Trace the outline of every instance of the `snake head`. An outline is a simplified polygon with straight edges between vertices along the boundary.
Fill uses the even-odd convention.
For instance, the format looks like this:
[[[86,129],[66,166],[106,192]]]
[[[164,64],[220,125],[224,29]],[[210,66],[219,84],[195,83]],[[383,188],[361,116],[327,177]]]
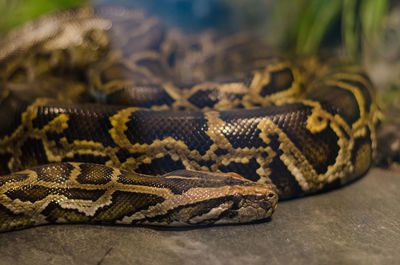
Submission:
[[[226,201],[220,204],[218,207],[222,212],[218,217],[214,224],[229,224],[246,223],[263,220],[270,218],[277,207],[278,196],[274,189],[269,185],[255,184],[251,186],[237,187],[232,187],[233,194],[226,197]]]
[[[197,198],[196,203],[188,203],[185,207],[181,207],[176,216],[180,216],[179,220],[175,220],[180,224],[195,225],[228,224],[245,223],[268,219],[272,215],[276,208],[278,200],[278,196],[274,185],[268,184],[261,184],[250,181],[234,173],[216,173],[190,172],[191,177],[194,173],[197,178],[207,179],[207,187],[200,187],[201,185],[188,190],[186,194],[191,198]],[[188,174],[185,172],[181,171],[180,173]],[[216,184],[208,184],[213,182]]]

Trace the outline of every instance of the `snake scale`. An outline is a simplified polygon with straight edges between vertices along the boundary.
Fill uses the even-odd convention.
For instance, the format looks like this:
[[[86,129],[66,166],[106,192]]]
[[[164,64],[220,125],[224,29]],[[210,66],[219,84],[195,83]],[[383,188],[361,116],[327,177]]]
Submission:
[[[95,7],[85,6],[44,16],[11,32],[0,41],[0,174],[0,231],[9,231],[48,223],[79,223],[177,226],[240,223],[268,219],[275,210],[278,198],[287,199],[315,193],[341,186],[362,176],[370,166],[376,143],[375,128],[378,114],[372,83],[359,67],[341,60],[315,58],[289,59],[278,55],[264,42],[241,33],[231,35],[207,31],[200,33],[185,33],[168,28],[155,17],[147,16],[144,12],[117,7]]]

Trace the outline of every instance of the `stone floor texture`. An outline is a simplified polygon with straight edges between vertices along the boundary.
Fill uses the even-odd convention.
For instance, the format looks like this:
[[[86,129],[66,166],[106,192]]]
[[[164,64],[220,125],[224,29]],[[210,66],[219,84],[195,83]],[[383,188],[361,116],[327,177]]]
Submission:
[[[184,230],[162,230],[149,228],[71,225],[45,226],[0,234],[0,264],[49,264],[175,264],[208,264],[212,265],[229,264],[295,264],[299,265],[304,264],[400,264],[400,173],[387,170],[373,169],[363,178],[341,189],[322,194],[280,203],[276,212],[271,221],[257,224],[233,226],[223,226]]]

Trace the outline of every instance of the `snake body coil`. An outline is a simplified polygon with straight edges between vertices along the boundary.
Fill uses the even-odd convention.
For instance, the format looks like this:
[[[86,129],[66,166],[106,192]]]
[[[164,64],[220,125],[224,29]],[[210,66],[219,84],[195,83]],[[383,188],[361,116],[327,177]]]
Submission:
[[[167,29],[153,17],[148,17],[141,11],[118,8],[102,8],[82,7],[41,18],[12,32],[0,42],[0,171],[5,175],[0,178],[0,232],[42,224],[74,222],[125,224],[170,225],[192,225],[249,222],[270,217],[276,206],[278,193],[280,198],[292,198],[318,192],[340,186],[363,175],[369,168],[375,146],[375,129],[377,113],[373,89],[368,77],[356,66],[342,62],[323,62],[319,59],[286,60],[273,54],[267,45],[242,34],[225,36],[210,32],[188,35]]]

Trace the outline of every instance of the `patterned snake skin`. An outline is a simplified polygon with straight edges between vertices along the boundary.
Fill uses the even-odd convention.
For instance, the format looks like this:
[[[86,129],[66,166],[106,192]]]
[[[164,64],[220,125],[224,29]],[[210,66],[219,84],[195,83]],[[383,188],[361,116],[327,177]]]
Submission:
[[[83,7],[49,15],[9,33],[0,43],[0,174],[0,231],[8,231],[48,223],[136,224],[170,226],[239,223],[269,218],[275,210],[278,198],[285,199],[316,193],[343,185],[363,175],[370,166],[375,146],[375,126],[378,119],[373,88],[368,78],[358,67],[348,63],[314,58],[298,60],[287,60],[278,56],[264,43],[243,34],[225,35],[209,31],[199,34],[185,34],[165,27],[157,18],[147,16],[141,11],[110,7]]]

